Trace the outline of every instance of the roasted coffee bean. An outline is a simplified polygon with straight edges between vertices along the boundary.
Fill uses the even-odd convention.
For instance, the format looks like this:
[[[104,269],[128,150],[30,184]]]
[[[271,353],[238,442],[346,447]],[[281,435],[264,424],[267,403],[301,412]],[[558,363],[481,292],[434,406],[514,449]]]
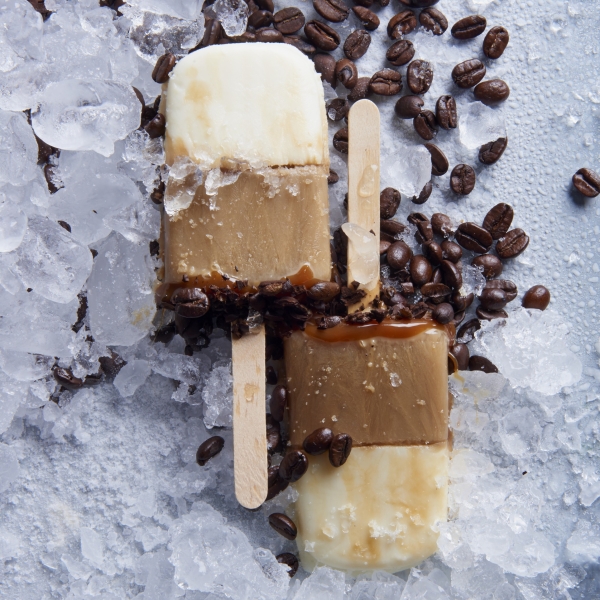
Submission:
[[[451,30],[452,36],[461,40],[474,38],[480,35],[485,31],[487,23],[485,17],[478,15],[471,15],[460,20],[454,24]]]
[[[401,284],[402,292],[403,294],[407,295],[411,295],[415,293],[415,291],[414,286],[412,282],[405,282]]]
[[[408,215],[407,220],[410,224],[415,225],[427,240],[432,239],[433,235],[429,218],[425,214],[417,212],[413,212]],[[425,240],[421,240],[420,243],[421,243]]]
[[[402,89],[402,79],[400,73],[391,69],[383,69],[383,70],[376,72],[371,78],[369,85],[371,92],[377,94],[385,96],[392,96],[400,93]]]
[[[462,195],[468,195],[473,191],[476,181],[476,174],[472,167],[464,164],[460,164],[455,166],[451,174],[450,183],[450,187],[454,193]]]
[[[507,147],[508,139],[504,137],[488,143],[482,146],[479,151],[479,161],[484,164],[491,165],[495,163],[500,159]]]
[[[165,116],[161,113],[157,113],[155,117],[144,127],[150,138],[154,139],[165,135],[166,121]]]
[[[250,31],[246,31],[241,34],[241,35],[230,38],[234,41],[238,43],[252,43],[256,42],[256,36],[254,32]]]
[[[474,337],[475,332],[481,328],[481,324],[478,318],[473,318],[465,323],[458,329],[456,337],[458,340],[462,339],[466,339],[467,343],[471,341]]]
[[[335,149],[344,154],[348,154],[348,128],[342,128],[335,133],[333,137],[333,145]]]
[[[391,245],[391,242],[386,240],[380,240],[379,248],[379,252],[380,256],[386,254],[388,250]]]
[[[369,8],[374,4],[375,0],[354,0],[354,4],[367,8]]]
[[[401,195],[399,191],[393,188],[389,187],[383,190],[380,194],[380,219],[390,219],[395,215],[401,202]]]
[[[379,17],[373,12],[367,8],[360,6],[356,6],[352,9],[356,16],[361,22],[364,29],[370,31],[374,31],[379,27],[380,23]]]
[[[462,295],[458,290],[457,292],[453,293],[450,299],[451,304],[454,306],[456,312],[465,311],[472,303],[474,299],[474,293],[470,293],[466,295]]]
[[[426,93],[429,89],[433,80],[433,67],[428,61],[422,60],[414,60],[409,65],[407,69],[407,83],[412,93],[421,95]]]
[[[57,223],[64,229],[70,233],[71,233],[71,227],[67,222],[62,220],[58,220]]]
[[[396,40],[413,31],[417,26],[417,19],[415,13],[411,10],[405,10],[392,17],[388,23],[387,30],[388,35],[391,39]]]
[[[491,234],[487,230],[472,222],[467,222],[459,225],[455,235],[456,242],[464,248],[480,254],[486,253],[492,245],[493,241]]]
[[[225,442],[224,438],[220,436],[213,436],[204,441],[197,450],[196,455],[196,461],[198,465],[203,466],[207,463],[206,462],[221,452],[224,446]]]
[[[456,328],[464,320],[465,316],[465,311],[461,311],[457,312],[455,310],[455,315],[453,321],[450,323]]]
[[[284,564],[289,567],[288,574],[290,578],[293,578],[297,571],[299,567],[299,560],[295,555],[291,553],[286,552],[280,554],[275,557],[278,563]]]
[[[288,44],[293,46],[299,50],[304,54],[310,58],[314,57],[316,53],[316,48],[304,40],[297,36],[284,36],[284,42]]]
[[[502,289],[505,293],[509,302],[513,301],[517,297],[518,289],[515,283],[509,280],[494,279],[486,282],[485,288],[491,288]]]
[[[248,26],[258,29],[265,27],[267,27],[273,23],[273,15],[271,12],[262,10],[257,10],[251,14],[248,20]]]
[[[423,255],[415,255],[410,261],[409,270],[411,278],[414,284],[420,287],[421,286],[431,281],[433,272],[431,264]]]
[[[280,426],[279,422],[275,420],[271,414],[266,414],[266,427],[267,449],[268,453],[272,453],[280,451],[281,447],[281,437]]]
[[[437,133],[437,123],[436,118],[433,112],[429,110],[424,110],[413,119],[413,125],[415,130],[419,135],[422,138],[428,141],[433,139]]]
[[[469,350],[467,345],[462,343],[456,343],[450,349],[450,353],[455,357],[459,370],[467,370],[469,361]]]
[[[318,14],[325,19],[331,22],[338,23],[347,19],[350,11],[347,5],[341,0],[313,0],[313,6]]]
[[[319,53],[314,56],[313,59],[317,73],[321,74],[321,79],[327,82],[334,88],[336,87],[336,78],[335,73],[336,61],[334,57],[329,54],[323,54]]]
[[[424,204],[429,198],[432,192],[433,185],[431,181],[426,183],[418,196],[412,196],[412,202],[419,205]]]
[[[392,44],[386,53],[386,59],[395,66],[401,66],[410,62],[414,58],[415,51],[413,43],[409,40],[401,39]]]
[[[261,28],[256,31],[256,41],[264,43],[284,43],[284,38],[282,33],[275,29],[269,28]]]
[[[400,0],[402,4],[412,7],[417,8],[423,8],[430,7],[438,3],[440,0]]]
[[[400,234],[406,230],[406,226],[399,222],[394,220],[388,220],[380,219],[380,227],[381,231],[393,236]]]
[[[522,229],[516,228],[506,233],[503,237],[499,239],[496,245],[496,252],[500,258],[505,259],[513,258],[521,254],[528,246],[530,239]]]
[[[347,460],[350,454],[352,447],[352,439],[350,435],[343,433],[339,433],[334,436],[329,449],[329,460],[332,466],[339,467],[343,465]]]
[[[503,80],[497,79],[480,82],[474,89],[474,94],[476,99],[487,105],[494,104],[506,100],[510,94],[510,88]]]
[[[412,256],[412,252],[407,244],[402,241],[396,241],[387,249],[387,261],[390,267],[395,270],[399,270],[404,269],[409,262]]]
[[[430,142],[425,145],[431,156],[432,168],[432,175],[436,176],[440,176],[445,174],[448,170],[449,164],[448,160],[443,152],[440,148]]]
[[[453,234],[454,230],[451,219],[446,215],[442,213],[434,213],[431,218],[432,227],[434,234],[439,235],[446,238]]]
[[[486,215],[483,222],[483,228],[490,232],[493,239],[497,240],[504,236],[509,229],[514,217],[514,212],[511,206],[505,203],[499,203],[492,208]]]
[[[279,422],[283,421],[285,409],[287,404],[287,388],[283,385],[276,385],[272,392],[269,407],[272,418]]]
[[[343,50],[347,58],[351,60],[356,60],[362,57],[367,51],[371,42],[371,37],[368,31],[359,29],[354,31],[349,34],[344,43]]]
[[[536,285],[529,289],[525,294],[522,301],[522,305],[524,308],[531,309],[545,310],[549,305],[551,297],[549,290],[545,287],[541,285]]]
[[[178,288],[173,293],[170,300],[174,307],[175,313],[186,318],[196,318],[204,316],[208,311],[210,307],[210,303],[208,298],[201,288]]]
[[[460,246],[456,243],[448,240],[444,240],[441,245],[444,260],[448,260],[456,264],[462,257],[463,252]]]
[[[283,513],[274,513],[269,516],[269,524],[275,531],[284,537],[289,540],[295,540],[297,535],[297,528],[293,521]]]
[[[442,284],[443,283],[443,279],[441,270],[439,267],[435,267],[433,271],[432,279],[431,279],[430,283],[438,284]]]
[[[309,41],[316,47],[321,50],[328,51],[334,51],[339,45],[341,40],[339,35],[333,28],[326,24],[315,20],[311,20],[304,26],[304,32]]]
[[[274,11],[274,4],[273,0],[254,0],[254,4],[260,9],[263,10],[267,10],[273,13]]]
[[[591,198],[597,197],[600,193],[600,175],[588,168],[583,168],[578,170],[576,174],[572,177],[573,184],[578,191],[585,196]]]
[[[504,52],[509,42],[509,33],[504,27],[496,26],[489,30],[484,39],[483,46],[483,51],[486,56],[491,59],[498,59]]]
[[[484,309],[494,311],[498,311],[504,308],[508,302],[507,297],[503,290],[496,288],[484,288],[479,297],[479,301]]]
[[[284,481],[294,482],[300,479],[305,473],[308,468],[308,460],[305,454],[299,450],[292,450],[285,455],[279,466],[279,475]]]
[[[199,46],[206,47],[212,45],[217,44],[221,37],[223,32],[220,22],[216,19],[205,19],[205,25],[204,34]]]
[[[451,291],[449,287],[442,283],[435,283],[431,282],[422,286],[420,291],[423,297],[429,300],[442,300],[451,294]]]
[[[285,282],[280,280],[273,281],[264,281],[259,283],[258,290],[261,295],[265,296],[272,297],[276,296],[282,292],[285,284]]]
[[[444,14],[439,10],[432,8],[427,8],[420,13],[419,18],[420,24],[427,30],[438,36],[443,34],[448,29],[448,22]]]
[[[273,385],[277,384],[278,378],[277,373],[273,367],[269,365],[266,368],[265,374],[266,378],[266,383],[269,385]],[[273,413],[272,409],[271,411],[271,415]]]
[[[296,7],[288,7],[276,12],[273,16],[273,21],[274,27],[284,35],[291,35],[299,31],[305,24],[305,18],[301,10]]]
[[[411,95],[401,97],[396,103],[395,108],[395,112],[401,119],[413,119],[421,113],[424,102],[421,96]]]
[[[432,312],[432,318],[441,324],[447,324],[451,322],[454,318],[454,310],[452,306],[448,303],[441,303],[434,308]]]
[[[474,355],[469,358],[469,369],[472,371],[481,371],[485,373],[498,373],[498,368],[490,361],[486,358],[478,355]]]
[[[167,82],[169,78],[169,75],[176,63],[176,57],[171,53],[167,53],[158,58],[152,73],[152,79],[157,83],[161,84]]]
[[[483,254],[473,258],[471,265],[477,267],[481,267],[483,270],[483,275],[488,279],[499,277],[503,270],[503,264],[497,256],[490,254]]]
[[[454,290],[459,290],[462,286],[462,277],[461,273],[456,264],[447,260],[443,260],[440,265],[444,283]]]
[[[430,261],[432,265],[437,266],[442,262],[443,258],[443,251],[440,245],[436,241],[430,240],[423,243],[422,246],[424,256]],[[422,291],[423,295],[426,294]]]
[[[318,325],[318,329],[323,330],[329,329],[339,325],[342,321],[342,318],[338,316],[329,316],[323,318]]]
[[[335,298],[340,292],[340,286],[334,282],[323,281],[316,284],[307,289],[307,295],[314,300],[324,302],[329,302]]]
[[[67,389],[71,390],[75,390],[81,388],[84,383],[82,379],[77,377],[72,373],[71,369],[59,367],[55,367],[53,370],[53,374],[55,379],[59,384]]]
[[[327,103],[326,107],[327,111],[327,115],[329,119],[335,122],[339,121],[345,118],[348,114],[350,106],[347,100],[343,98],[338,97],[331,100]]]
[[[486,73],[486,67],[479,59],[470,59],[455,66],[452,72],[452,77],[455,84],[459,87],[465,89],[471,88],[481,82]]]
[[[329,448],[333,439],[333,433],[330,428],[323,427],[314,431],[305,438],[303,442],[303,448],[307,454],[315,456],[325,453]]]
[[[455,99],[449,95],[444,95],[439,98],[436,104],[436,113],[437,121],[441,127],[447,130],[456,128],[458,124],[457,108]]]
[[[348,95],[347,99],[352,102],[367,98],[371,94],[369,86],[370,82],[370,77],[359,77],[357,83]]]
[[[358,70],[354,62],[346,58],[344,58],[337,61],[335,71],[337,79],[342,85],[348,89],[352,89],[356,84],[358,80]]]
[[[495,311],[487,309],[482,306],[478,306],[476,310],[476,314],[479,319],[484,320],[493,320],[499,318],[508,318],[508,315],[503,309]]]
[[[339,180],[339,176],[334,170],[330,169],[329,171],[328,180],[328,185],[336,184]]]

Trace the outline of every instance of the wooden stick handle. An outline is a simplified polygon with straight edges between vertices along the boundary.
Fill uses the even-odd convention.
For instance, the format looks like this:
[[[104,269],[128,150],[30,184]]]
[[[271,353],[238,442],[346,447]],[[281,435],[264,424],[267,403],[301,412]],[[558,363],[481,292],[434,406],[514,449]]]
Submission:
[[[258,508],[265,500],[268,490],[266,426],[265,351],[265,329],[261,324],[258,332],[247,334],[240,338],[232,340],[233,406],[233,438],[235,493],[240,505],[250,509]]]

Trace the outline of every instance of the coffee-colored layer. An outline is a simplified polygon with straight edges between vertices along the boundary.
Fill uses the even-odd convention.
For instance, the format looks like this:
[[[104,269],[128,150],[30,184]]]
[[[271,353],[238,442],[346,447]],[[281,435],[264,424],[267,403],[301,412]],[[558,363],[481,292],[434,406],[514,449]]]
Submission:
[[[430,444],[446,441],[448,436],[448,370],[447,366],[448,338],[445,330],[435,325],[406,325],[406,331],[415,333],[406,338],[398,334],[402,324],[378,325],[379,336],[349,341],[329,341],[315,337],[315,330],[308,333],[296,332],[285,341],[285,361],[289,402],[289,421],[291,446],[300,446],[306,436],[319,427],[328,427],[335,432],[344,432],[352,437],[354,446],[367,445],[407,445]],[[356,326],[340,325],[351,330],[339,329],[336,334],[344,339],[355,334]],[[389,327],[390,338],[382,334],[381,330]]]
[[[208,197],[203,186],[198,187],[191,205],[173,217],[165,216],[164,226],[165,238],[165,280],[168,284],[182,282],[183,275],[209,277],[214,273],[224,273],[234,278],[248,281],[250,285],[256,285],[262,281],[279,279],[299,273],[304,265],[308,266],[316,279],[329,280],[331,270],[328,219],[327,185],[328,167],[307,166],[303,167],[266,169],[265,173],[245,170],[234,183],[220,188],[215,196]],[[167,185],[167,196],[172,192]]]

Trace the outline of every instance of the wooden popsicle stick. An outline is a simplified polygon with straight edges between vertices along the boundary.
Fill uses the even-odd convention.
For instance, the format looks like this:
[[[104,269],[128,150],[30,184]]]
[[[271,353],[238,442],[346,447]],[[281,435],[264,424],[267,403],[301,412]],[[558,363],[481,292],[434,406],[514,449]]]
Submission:
[[[377,261],[379,263],[380,217],[380,118],[378,107],[370,100],[360,100],[353,105],[349,113],[348,121],[349,137],[348,168],[348,221],[358,225],[374,234],[376,239]],[[368,293],[360,302],[350,308],[350,312],[356,312],[362,305],[366,306],[379,295],[379,277],[375,286],[368,290],[361,286]],[[352,271],[357,257],[350,243],[348,249],[348,283],[354,281]]]
[[[262,324],[256,333],[249,333],[240,338],[232,340],[233,406],[233,439],[235,492],[238,502],[243,506],[250,509],[257,508],[266,500],[268,489],[266,425],[265,330]]]

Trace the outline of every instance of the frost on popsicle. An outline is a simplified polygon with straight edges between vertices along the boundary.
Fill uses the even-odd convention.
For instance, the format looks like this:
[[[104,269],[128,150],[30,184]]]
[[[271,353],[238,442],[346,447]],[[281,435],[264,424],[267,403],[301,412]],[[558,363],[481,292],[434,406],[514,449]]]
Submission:
[[[344,223],[341,228],[347,236],[350,246],[359,258],[353,262],[353,278],[367,289],[372,289],[379,277],[379,250],[375,236],[358,225],[351,223]]]

